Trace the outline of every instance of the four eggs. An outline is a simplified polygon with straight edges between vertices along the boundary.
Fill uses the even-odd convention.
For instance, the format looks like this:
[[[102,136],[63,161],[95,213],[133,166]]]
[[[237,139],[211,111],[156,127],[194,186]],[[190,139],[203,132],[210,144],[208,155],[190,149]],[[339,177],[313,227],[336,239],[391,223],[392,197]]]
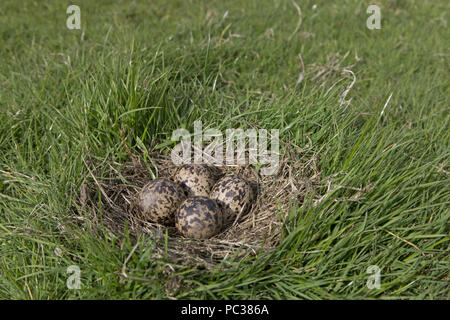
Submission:
[[[250,183],[236,174],[227,174],[218,180],[206,164],[180,165],[172,180],[167,178],[159,178],[151,181],[145,185],[139,195],[139,208],[145,219],[155,223],[166,225],[175,225],[178,231],[186,237],[202,239],[209,238],[219,233],[224,227],[229,225],[249,210],[254,196]]]

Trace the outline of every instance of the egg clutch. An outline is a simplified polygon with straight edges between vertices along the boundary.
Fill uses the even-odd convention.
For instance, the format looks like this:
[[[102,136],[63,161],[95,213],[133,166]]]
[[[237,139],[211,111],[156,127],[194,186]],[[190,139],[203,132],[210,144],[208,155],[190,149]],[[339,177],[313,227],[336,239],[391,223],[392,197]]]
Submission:
[[[219,233],[237,219],[247,213],[254,199],[253,189],[248,181],[236,174],[226,174],[218,180],[208,165],[198,164],[187,164],[179,166],[172,178],[159,178],[151,181],[142,188],[138,198],[138,206],[143,218],[151,222],[168,226],[175,225],[178,231],[185,237],[201,239],[207,239]]]

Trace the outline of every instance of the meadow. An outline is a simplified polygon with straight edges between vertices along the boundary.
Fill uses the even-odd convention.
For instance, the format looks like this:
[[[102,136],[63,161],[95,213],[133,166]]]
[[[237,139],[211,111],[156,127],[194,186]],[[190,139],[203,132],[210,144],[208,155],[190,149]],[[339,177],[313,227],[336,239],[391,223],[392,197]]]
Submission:
[[[449,119],[449,1],[388,0],[384,1],[268,1],[162,1],[76,1],[81,11],[81,28],[71,30],[66,27],[68,1],[0,1],[0,299],[449,299],[450,240]],[[312,161],[321,184],[300,203],[292,203],[279,244],[273,249],[210,270],[154,257],[155,244],[149,236],[131,237],[124,224],[122,232],[112,232],[103,221],[102,210],[94,211],[84,207],[85,186],[105,179],[136,157],[151,169],[151,152],[170,155],[172,131],[182,127],[192,131],[194,120],[223,131],[229,128],[260,128],[280,130],[280,149],[301,163]],[[377,4],[381,11],[381,28],[371,30],[366,26],[368,5]],[[75,265],[80,269],[81,289],[69,289],[67,267]],[[376,266],[380,276],[380,288],[368,288],[371,266]],[[289,146],[296,148],[293,156]]]

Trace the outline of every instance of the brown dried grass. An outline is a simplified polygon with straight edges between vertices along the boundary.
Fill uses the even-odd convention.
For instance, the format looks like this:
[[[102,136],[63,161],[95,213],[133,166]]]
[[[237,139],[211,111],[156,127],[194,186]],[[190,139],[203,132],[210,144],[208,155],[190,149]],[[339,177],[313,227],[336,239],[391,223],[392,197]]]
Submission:
[[[139,156],[131,156],[132,161],[123,165],[116,163],[116,168],[109,165],[108,174],[102,178],[96,177],[96,172],[87,166],[92,179],[84,185],[80,197],[81,207],[90,210],[95,214],[101,211],[98,207],[100,198],[103,225],[113,234],[118,235],[124,232],[124,227],[127,222],[131,237],[135,239],[144,233],[157,243],[153,258],[163,258],[175,264],[212,268],[224,261],[239,261],[247,256],[274,249],[281,240],[283,226],[292,206],[301,205],[306,194],[319,187],[319,171],[317,167],[317,154],[295,147],[288,147],[289,151],[281,157],[279,169],[276,175],[268,176],[260,176],[253,166],[216,167],[218,176],[232,172],[242,176],[251,182],[257,196],[249,212],[219,234],[209,239],[201,240],[184,238],[174,227],[167,227],[151,223],[141,218],[137,206],[137,196],[141,189],[152,177],[151,171],[156,172],[159,177],[172,177],[176,168],[169,157],[158,154],[150,154],[151,162],[148,167]]]

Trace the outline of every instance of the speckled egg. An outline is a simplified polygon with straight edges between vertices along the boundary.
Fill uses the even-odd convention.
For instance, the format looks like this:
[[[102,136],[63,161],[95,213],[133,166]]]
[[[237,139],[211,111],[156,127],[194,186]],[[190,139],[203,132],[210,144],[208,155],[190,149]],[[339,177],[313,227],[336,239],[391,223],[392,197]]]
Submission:
[[[192,196],[208,196],[215,181],[214,175],[207,165],[201,164],[184,164],[179,167],[173,179],[178,182],[189,191]]]
[[[178,183],[166,178],[159,178],[149,182],[148,184],[144,186],[139,195],[139,207],[144,218],[151,222],[166,225],[173,225],[175,218],[175,213],[179,206],[186,197],[184,191]]]
[[[215,235],[221,231],[222,227],[222,212],[216,201],[204,196],[195,196],[185,200],[179,208],[176,214],[175,224],[179,232],[182,233],[185,237],[201,239],[206,239]]]
[[[218,204],[222,207],[223,215],[223,225],[227,225],[233,222],[242,210],[241,216],[245,214],[250,208],[253,197],[253,191],[250,184],[242,178],[233,174],[229,174],[220,179],[213,187],[209,198],[216,200]]]

